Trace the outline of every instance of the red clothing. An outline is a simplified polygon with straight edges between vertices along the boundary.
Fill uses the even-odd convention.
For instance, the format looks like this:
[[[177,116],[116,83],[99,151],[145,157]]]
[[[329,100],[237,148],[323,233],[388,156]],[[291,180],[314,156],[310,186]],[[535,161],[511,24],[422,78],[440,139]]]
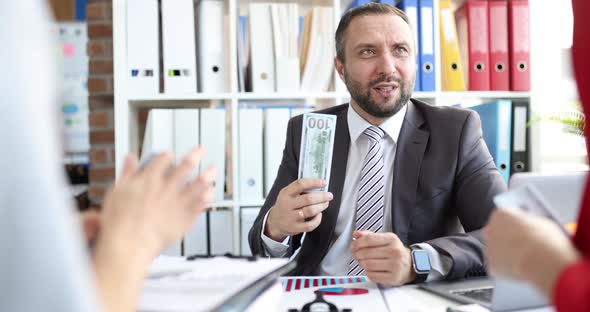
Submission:
[[[558,312],[571,311],[590,311],[590,184],[587,183],[578,220],[577,230],[574,239],[574,243],[583,256],[582,260],[564,269],[560,275],[553,290],[553,300]],[[590,13],[590,0],[572,0],[572,4],[574,20],[574,31],[572,52],[574,69],[580,98],[585,114],[590,117],[590,19],[588,13]],[[585,127],[586,148],[590,147],[590,127]]]

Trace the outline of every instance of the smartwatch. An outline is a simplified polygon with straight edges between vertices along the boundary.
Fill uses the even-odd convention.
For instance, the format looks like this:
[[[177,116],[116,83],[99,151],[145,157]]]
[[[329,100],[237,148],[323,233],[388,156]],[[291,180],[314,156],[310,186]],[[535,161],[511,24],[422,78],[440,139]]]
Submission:
[[[411,247],[411,255],[413,268],[416,274],[416,278],[415,282],[420,283],[425,282],[431,270],[431,265],[429,257],[428,252],[416,246]]]

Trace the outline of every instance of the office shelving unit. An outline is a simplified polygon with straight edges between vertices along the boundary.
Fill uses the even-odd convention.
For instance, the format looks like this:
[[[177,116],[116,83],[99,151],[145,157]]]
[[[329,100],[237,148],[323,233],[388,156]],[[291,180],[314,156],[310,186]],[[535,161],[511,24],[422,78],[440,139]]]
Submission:
[[[148,94],[137,96],[131,96],[126,88],[127,68],[126,0],[113,0],[114,83],[116,168],[118,177],[125,154],[131,152],[139,154],[139,138],[138,111],[143,108],[202,108],[214,105],[224,105],[226,109],[226,118],[230,125],[230,130],[226,135],[226,139],[229,143],[229,151],[232,155],[231,163],[226,164],[233,169],[225,180],[234,186],[231,194],[227,194],[224,201],[212,203],[213,207],[226,208],[232,210],[233,224],[233,253],[240,253],[240,207],[262,206],[263,198],[258,201],[246,202],[240,200],[239,186],[238,133],[238,111],[241,104],[255,103],[259,105],[270,101],[296,103],[310,103],[320,107],[335,105],[349,101],[349,96],[346,90],[339,90],[339,84],[333,84],[337,90],[328,92],[262,93],[239,92],[238,87],[237,43],[238,15],[246,15],[248,4],[252,2],[271,2],[269,1],[225,0],[225,13],[228,17],[229,26],[225,35],[229,50],[227,61],[229,65],[229,81],[228,92],[216,94]],[[452,92],[434,91],[436,92],[415,92],[413,97],[437,105],[446,105],[454,100],[485,100],[505,98],[523,101],[530,101],[530,92],[479,91]],[[298,2],[300,15],[304,14],[311,7],[317,5],[330,6],[334,8],[334,29],[336,29],[340,16],[350,1],[330,0],[307,0]],[[439,32],[438,1],[434,0],[435,47],[436,55],[435,64],[438,74],[436,78],[436,90],[441,90],[440,68],[441,64],[439,49],[440,45]],[[456,0],[455,4],[459,5],[464,1]],[[286,0],[271,1],[281,3]],[[341,79],[335,74],[334,79]]]

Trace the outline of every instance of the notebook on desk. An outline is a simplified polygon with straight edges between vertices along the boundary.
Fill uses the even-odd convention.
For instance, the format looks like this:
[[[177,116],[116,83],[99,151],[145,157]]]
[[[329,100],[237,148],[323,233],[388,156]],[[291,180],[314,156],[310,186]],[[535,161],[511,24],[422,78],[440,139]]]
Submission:
[[[146,279],[140,298],[138,311],[243,311],[262,293],[276,282],[279,276],[288,272],[296,266],[295,262],[284,259],[259,259],[252,261],[245,259],[234,259],[225,257],[203,258],[190,261],[180,257],[171,257],[161,256],[155,260]]]

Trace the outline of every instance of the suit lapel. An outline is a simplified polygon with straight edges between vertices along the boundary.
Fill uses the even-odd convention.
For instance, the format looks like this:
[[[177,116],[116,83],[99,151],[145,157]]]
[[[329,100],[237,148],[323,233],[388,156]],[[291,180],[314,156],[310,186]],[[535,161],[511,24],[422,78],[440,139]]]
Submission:
[[[415,202],[421,165],[429,137],[429,131],[419,128],[424,122],[423,116],[411,100],[408,104],[406,115],[402,126],[397,144],[392,187],[392,223],[393,232],[396,233],[402,242],[407,242],[407,235],[409,228],[410,219]]]
[[[347,120],[348,104],[343,109],[336,113],[337,117],[337,121],[331,171],[329,185],[329,190],[334,196],[328,207],[323,213],[322,220],[319,226],[313,231],[307,234],[302,248],[300,258],[309,265],[300,266],[300,271],[297,275],[312,275],[317,274],[321,260],[323,259],[329,248],[335,228],[339,211],[344,183],[350,143],[350,137]]]

